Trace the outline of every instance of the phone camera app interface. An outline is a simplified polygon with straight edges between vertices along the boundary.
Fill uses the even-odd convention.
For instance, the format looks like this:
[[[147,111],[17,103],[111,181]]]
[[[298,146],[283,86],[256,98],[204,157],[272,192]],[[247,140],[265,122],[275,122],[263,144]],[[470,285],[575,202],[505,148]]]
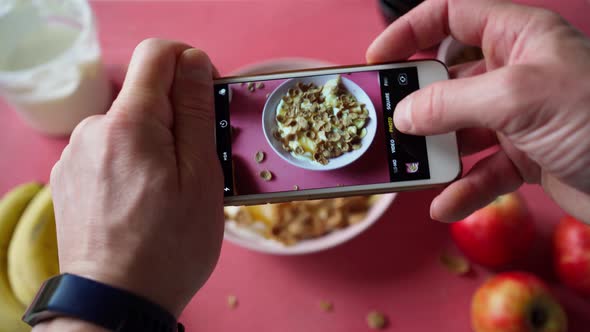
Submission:
[[[224,194],[228,196],[256,194],[417,180],[430,178],[425,137],[405,135],[397,131],[393,122],[393,112],[398,102],[419,88],[417,67],[404,68],[291,78],[215,85],[215,92],[217,149],[225,177]]]

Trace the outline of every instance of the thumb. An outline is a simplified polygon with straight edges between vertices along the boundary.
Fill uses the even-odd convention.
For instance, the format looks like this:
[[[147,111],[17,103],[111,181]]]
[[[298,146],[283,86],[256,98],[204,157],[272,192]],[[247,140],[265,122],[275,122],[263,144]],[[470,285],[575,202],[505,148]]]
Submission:
[[[509,134],[517,130],[530,121],[531,113],[539,108],[547,89],[539,71],[532,67],[522,65],[507,67],[472,77],[439,82],[430,85],[413,93],[400,102],[396,107],[394,113],[394,122],[397,129],[408,134],[421,135],[432,135],[441,134],[465,128],[484,127]]]
[[[215,118],[213,92],[213,67],[207,55],[203,51],[192,48],[181,53],[177,61],[176,72],[171,92],[171,99],[174,112],[174,123],[173,130],[181,179],[186,175],[190,177],[197,175],[197,167],[204,165],[216,165],[210,162],[217,159],[215,146],[214,123]]]

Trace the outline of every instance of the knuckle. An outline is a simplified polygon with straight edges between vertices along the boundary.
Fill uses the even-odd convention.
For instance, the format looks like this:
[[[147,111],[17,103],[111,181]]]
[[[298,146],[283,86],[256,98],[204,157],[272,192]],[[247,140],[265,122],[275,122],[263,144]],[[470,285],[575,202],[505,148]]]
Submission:
[[[60,162],[61,161],[57,161],[54,165],[51,170],[50,177],[50,186],[54,187],[57,183],[57,179],[59,178]]]
[[[468,175],[461,179],[462,191],[465,193],[479,193],[481,190],[481,183],[482,179],[479,177],[475,176],[472,174],[468,174]]]
[[[168,43],[165,39],[155,38],[151,37],[153,38],[148,38],[141,41],[136,47],[134,51],[134,53],[139,52],[139,53],[152,50],[157,49],[164,47]]]
[[[72,149],[72,144],[70,143],[63,149],[59,160],[62,161],[63,161],[67,160],[70,154],[70,150]]]
[[[537,8],[532,15],[534,20],[540,23],[551,25],[561,24],[565,22],[563,18],[557,13],[551,10],[543,8]]]
[[[102,139],[105,144],[113,144],[118,140],[119,140],[121,135],[125,133],[130,131],[132,126],[129,117],[124,116],[120,113],[116,116],[108,117],[103,125],[102,132]]]
[[[82,139],[85,134],[89,132],[89,128],[103,117],[105,115],[93,115],[83,119],[74,129],[70,137],[70,141],[73,142],[77,142]]]

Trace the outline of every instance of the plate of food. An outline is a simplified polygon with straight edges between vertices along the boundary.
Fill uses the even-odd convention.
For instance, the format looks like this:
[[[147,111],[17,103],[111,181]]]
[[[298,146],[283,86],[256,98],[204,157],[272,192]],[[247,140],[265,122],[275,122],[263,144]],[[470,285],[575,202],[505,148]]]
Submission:
[[[369,148],[375,136],[377,128],[377,117],[375,109],[368,95],[353,81],[341,75],[324,75],[326,76],[307,77],[288,79],[271,92],[265,104],[262,115],[262,123],[265,136],[272,149],[284,160],[293,165],[304,169],[321,171],[338,169],[347,166],[361,157]]]

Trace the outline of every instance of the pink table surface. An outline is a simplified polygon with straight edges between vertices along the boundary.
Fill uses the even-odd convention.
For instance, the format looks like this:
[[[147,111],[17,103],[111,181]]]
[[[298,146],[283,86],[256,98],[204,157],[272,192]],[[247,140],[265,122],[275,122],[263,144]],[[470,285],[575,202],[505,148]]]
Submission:
[[[247,85],[231,84],[232,98],[230,104],[231,126],[235,128],[232,146],[232,156],[235,166],[235,187],[240,194],[253,194],[293,190],[293,186],[297,185],[300,190],[317,188],[368,184],[389,182],[390,178],[388,166],[387,146],[383,121],[383,111],[381,99],[378,72],[362,72],[342,75],[346,79],[351,80],[367,93],[375,109],[376,117],[369,121],[376,121],[376,134],[369,148],[359,159],[343,168],[327,171],[312,171],[300,168],[289,163],[280,157],[269,144],[262,128],[262,114],[267,100],[266,96],[282,84],[286,80],[273,80],[264,82],[264,87],[251,92],[247,89]],[[265,181],[258,176],[261,170],[270,170],[273,174],[273,180]],[[254,157],[259,150],[265,152],[265,160],[260,164],[256,162]]]
[[[491,273],[476,266],[474,277],[464,278],[453,277],[437,263],[439,253],[446,249],[454,250],[446,225],[431,221],[428,215],[428,205],[435,191],[401,193],[383,218],[370,230],[346,244],[327,252],[301,257],[274,257],[256,253],[225,243],[218,267],[207,284],[195,297],[181,318],[190,331],[367,331],[365,316],[369,310],[377,309],[386,313],[391,321],[388,331],[469,331],[469,302],[474,291]],[[126,64],[135,45],[143,38],[153,36],[183,40],[206,50],[223,74],[250,63],[277,57],[308,57],[346,64],[363,62],[364,49],[383,28],[374,0],[289,0],[219,1],[95,1],[93,5],[101,28],[101,38],[106,61],[118,81],[124,75],[120,68]],[[0,106],[0,194],[19,183],[34,179],[47,182],[51,168],[68,140],[42,137],[28,128],[4,104]],[[569,314],[571,331],[588,331],[590,327],[590,303],[557,284],[550,268],[550,253],[547,241],[540,240],[529,267],[549,280]],[[563,212],[536,185],[521,188],[545,240],[549,237],[551,229]],[[531,0],[527,2],[557,10],[586,34],[590,34],[590,3],[586,0]],[[318,309],[319,299],[329,299],[335,303],[334,312],[327,314]],[[236,311],[227,309],[226,298],[230,293],[238,296],[240,303]],[[467,169],[474,161],[467,159]],[[327,38],[318,40],[320,34]]]

